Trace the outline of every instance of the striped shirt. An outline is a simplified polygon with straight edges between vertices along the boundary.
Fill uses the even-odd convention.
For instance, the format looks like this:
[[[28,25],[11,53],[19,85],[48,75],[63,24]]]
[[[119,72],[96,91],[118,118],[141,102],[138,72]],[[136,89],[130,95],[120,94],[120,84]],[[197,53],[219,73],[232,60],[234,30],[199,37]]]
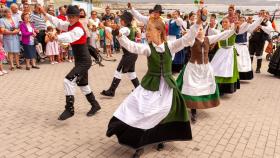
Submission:
[[[34,26],[37,30],[46,30],[47,26],[45,20],[43,16],[40,15],[42,14],[38,14],[33,12],[33,14],[32,12],[30,19],[31,17],[31,22],[33,22]]]

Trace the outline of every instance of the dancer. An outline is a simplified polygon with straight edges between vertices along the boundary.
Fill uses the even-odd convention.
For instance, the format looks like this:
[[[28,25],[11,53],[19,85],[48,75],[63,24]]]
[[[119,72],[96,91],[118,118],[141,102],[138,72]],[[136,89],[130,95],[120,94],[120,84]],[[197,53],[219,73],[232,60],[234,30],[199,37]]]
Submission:
[[[150,16],[145,16],[140,13],[132,7],[131,3],[128,3],[128,7],[131,11],[132,15],[139,21],[143,23],[145,25],[147,25],[151,16],[152,18],[157,19],[161,19],[161,15],[165,13],[162,10],[162,6],[157,4],[155,5],[153,9],[149,10]]]
[[[155,143],[160,143],[158,146],[158,151],[164,147],[161,142],[176,140],[189,140],[192,138],[190,124],[184,101],[173,77],[171,72],[172,64],[172,56],[181,49],[192,44],[193,44],[198,29],[202,22],[201,20],[197,20],[197,24],[192,26],[188,34],[179,39],[172,41],[166,41],[166,35],[165,26],[161,19],[157,19],[151,18],[148,23],[146,35],[150,45],[136,43],[129,40],[126,36],[122,35],[118,38],[120,44],[130,52],[133,53],[147,56],[148,64],[148,71],[142,80],[141,85],[136,88],[123,102],[115,112],[113,117],[108,124],[107,136],[111,137],[114,133],[117,137],[120,144],[124,144],[137,150],[133,157],[139,157],[143,151],[144,146]]]
[[[45,16],[59,29],[63,31],[67,31],[69,32],[64,32],[57,36],[58,40],[61,42],[70,43],[73,50],[74,55],[75,59],[75,65],[73,69],[66,76],[64,80],[64,86],[66,97],[66,104],[64,112],[59,116],[58,120],[66,120],[74,115],[74,102],[75,88],[77,84],[91,105],[92,106],[90,110],[87,114],[87,116],[93,116],[96,112],[100,110],[101,108],[95,97],[92,92],[88,83],[88,71],[90,68],[92,63],[88,49],[87,42],[86,34],[84,29],[82,25],[79,21],[80,12],[78,7],[70,5],[67,10],[68,21],[63,21],[46,13],[42,6],[40,9]]]
[[[259,16],[264,15],[265,17],[264,21],[262,23],[252,34],[249,40],[249,49],[251,60],[252,63],[253,61],[254,55],[256,56],[257,60],[257,62],[256,73],[260,73],[261,68],[262,64],[262,57],[264,49],[265,43],[269,38],[270,33],[273,31],[272,25],[267,16],[267,15],[264,10],[261,10],[259,14]]]
[[[235,33],[235,30],[227,30],[223,32],[216,35],[209,36],[205,36],[204,28],[201,26],[197,35],[194,43],[191,47],[191,57],[188,63],[183,69],[177,79],[177,84],[182,93],[183,97],[184,97],[186,106],[191,109],[191,120],[194,124],[196,121],[196,109],[205,109],[215,107],[220,104],[219,97],[219,90],[216,85],[215,78],[212,67],[209,61],[208,55],[210,50],[210,45],[219,41],[227,39]]]
[[[270,61],[269,66],[268,72],[274,75],[279,77],[280,75],[280,46],[278,46],[272,57]]]
[[[127,49],[123,47],[123,53],[124,53],[121,59],[116,71],[111,85],[109,89],[108,90],[104,90],[100,93],[105,96],[109,96],[114,97],[116,89],[118,86],[122,78],[122,74],[126,73],[133,84],[135,88],[138,87],[139,83],[139,81],[136,75],[135,70],[135,64],[138,57],[138,55],[136,54],[130,53]],[[134,41],[135,41],[136,32],[136,28],[133,28],[131,23],[133,19],[133,18],[132,14],[126,11],[120,16],[121,22],[122,27],[123,25],[122,31],[125,31],[121,33],[129,38],[129,40]]]
[[[260,18],[254,22],[255,23],[250,24],[247,22],[245,17],[241,16],[239,19],[240,26],[241,25],[245,24],[243,25],[247,26],[243,28],[242,32],[245,32],[237,35],[235,41],[236,42],[235,47],[237,51],[238,54],[237,59],[239,75],[239,79],[242,80],[249,80],[253,79],[253,73],[252,66],[250,58],[250,55],[247,44],[248,44],[247,40],[247,36],[248,32],[253,32],[255,28],[259,26],[263,20],[263,18]],[[262,15],[261,15],[262,17],[264,16]]]
[[[211,62],[211,66],[212,64],[214,70],[214,74],[216,77],[216,82],[218,83],[219,87],[220,94],[222,95],[225,93],[233,93],[238,89],[240,89],[239,75],[237,61],[237,52],[235,48],[234,47],[236,36],[237,34],[232,35],[232,36],[225,40],[220,41],[219,44],[221,48],[217,51],[212,61]],[[222,26],[224,30],[229,30],[231,25],[229,19],[225,17],[222,21]],[[238,34],[242,34],[248,30],[248,25],[247,23],[240,26],[240,29],[238,29]],[[237,20],[235,23],[239,23]],[[256,27],[259,25],[253,25]]]

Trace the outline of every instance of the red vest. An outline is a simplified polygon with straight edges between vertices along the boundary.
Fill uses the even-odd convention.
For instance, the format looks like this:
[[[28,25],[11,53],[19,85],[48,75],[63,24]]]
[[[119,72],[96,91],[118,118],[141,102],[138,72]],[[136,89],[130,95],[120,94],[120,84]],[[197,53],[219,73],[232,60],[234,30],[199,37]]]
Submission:
[[[78,40],[72,43],[71,44],[71,45],[75,45],[79,44],[79,45],[88,43],[87,42],[87,36],[84,28],[83,27],[83,25],[79,22],[78,22],[73,25],[68,27],[68,31],[70,31],[77,27],[78,27],[82,28],[84,32],[84,35]]]

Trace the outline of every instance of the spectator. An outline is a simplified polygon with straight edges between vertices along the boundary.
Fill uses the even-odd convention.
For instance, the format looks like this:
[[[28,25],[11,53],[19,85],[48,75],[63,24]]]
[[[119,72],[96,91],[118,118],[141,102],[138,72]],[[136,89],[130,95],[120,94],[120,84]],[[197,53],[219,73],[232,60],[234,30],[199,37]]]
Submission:
[[[38,4],[35,4],[33,13],[31,15],[31,22],[33,22],[35,29],[39,31],[39,32],[36,37],[37,41],[42,44],[43,50],[45,50],[45,45],[46,47],[45,40],[45,31],[47,27],[44,17],[41,14],[41,13],[40,9],[41,5],[37,3]]]
[[[56,17],[64,21],[66,21],[67,20],[66,15],[66,8],[64,6],[60,6],[62,7],[59,7],[59,15]]]
[[[28,4],[28,0],[22,0],[21,3],[20,7],[19,7],[22,12],[24,9],[24,4]]]
[[[12,3],[10,7],[11,9],[13,18],[16,20],[17,20],[18,23],[21,23],[22,19],[21,21],[21,16],[22,12],[18,10],[18,5],[14,3],[13,4]]]
[[[26,60],[26,70],[30,70],[31,67],[35,69],[39,69],[38,65],[37,67],[36,64],[36,50],[34,42],[34,38],[36,37],[36,32],[33,24],[30,23],[30,17],[29,13],[23,13],[21,17],[22,17],[22,21],[23,21],[20,26],[20,29],[22,33],[22,42],[24,50],[24,52],[23,53]],[[31,61],[32,66],[30,66],[30,59]]]
[[[91,30],[90,33],[90,45],[96,49],[98,49],[99,39],[100,41],[99,32],[100,31],[98,31],[96,26],[94,25],[93,25]]]
[[[99,28],[98,26],[99,30],[100,42],[100,48],[103,48],[103,53],[107,52],[106,51],[105,38],[105,28],[103,23],[101,21],[99,24]]]
[[[30,7],[28,3],[24,3],[22,7],[23,7],[22,13],[31,13],[31,11]]]
[[[90,16],[89,22],[90,26],[95,25],[97,28],[99,25],[100,21],[98,17],[97,16],[97,12],[96,11],[92,11],[91,14],[91,18]]]
[[[108,5],[105,9],[105,13],[102,17],[102,21],[110,20],[112,18],[111,14],[111,10],[109,6]]]
[[[3,43],[5,51],[8,53],[8,57],[10,64],[10,70],[14,70],[14,56],[15,58],[16,64],[16,68],[19,69],[23,68],[20,65],[19,61],[20,45],[19,35],[18,35],[20,31],[18,22],[12,17],[12,13],[10,9],[6,9],[4,12],[5,17],[1,19],[0,24],[0,28],[2,33],[3,31]]]
[[[119,25],[120,23],[120,15],[118,10],[115,15],[114,23]]]
[[[54,56],[59,55],[59,50],[58,46],[59,47],[56,37],[56,32],[52,26],[48,26],[47,29],[45,40],[46,44],[46,54],[49,58],[51,64],[59,63],[54,60]]]
[[[87,41],[89,45],[90,42],[90,35],[88,27],[89,22],[87,18],[86,17],[86,13],[84,9],[80,8],[80,20],[79,20],[82,24],[85,30],[87,37]]]
[[[112,33],[111,22],[110,20],[106,20],[105,23],[105,39],[106,51],[108,59],[110,57],[112,57],[112,48],[111,50],[112,46],[113,38]]]
[[[9,73],[7,71],[3,69],[3,65],[2,64],[6,57],[6,53],[3,47],[2,38],[3,37],[1,33],[0,38],[0,76],[4,76],[2,75]]]

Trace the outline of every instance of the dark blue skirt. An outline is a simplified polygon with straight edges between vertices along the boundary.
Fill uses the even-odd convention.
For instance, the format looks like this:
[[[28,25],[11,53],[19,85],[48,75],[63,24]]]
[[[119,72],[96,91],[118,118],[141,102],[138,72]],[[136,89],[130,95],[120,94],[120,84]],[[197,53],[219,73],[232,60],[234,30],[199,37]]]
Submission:
[[[25,58],[28,59],[32,59],[36,58],[36,50],[35,45],[29,45],[23,44],[24,53],[23,51],[23,53]]]

